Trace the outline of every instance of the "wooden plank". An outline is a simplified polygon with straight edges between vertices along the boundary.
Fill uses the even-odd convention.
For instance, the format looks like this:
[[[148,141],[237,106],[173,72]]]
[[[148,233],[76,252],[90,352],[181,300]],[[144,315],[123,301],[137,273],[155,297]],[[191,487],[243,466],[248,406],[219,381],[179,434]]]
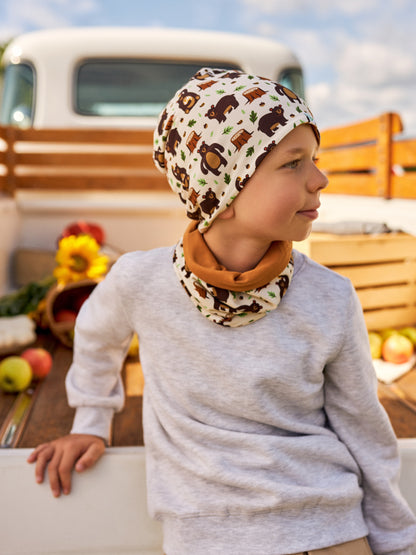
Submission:
[[[361,173],[349,174],[346,173],[342,174],[328,174],[329,185],[325,190],[325,194],[342,194],[364,196],[378,196],[378,192],[376,180],[376,176],[371,174]]]
[[[416,199],[416,172],[406,172],[406,174],[399,176],[393,175],[391,179],[391,198]]]
[[[357,289],[357,293],[364,310],[369,309],[396,307],[412,307],[412,304],[416,309],[416,284],[404,284],[398,285]]]
[[[103,172],[106,167],[154,169],[155,168],[151,153],[136,152],[132,153],[114,152],[31,152],[24,152],[16,154],[16,166],[22,165],[31,166],[44,166],[48,168],[61,166],[66,167],[95,167],[100,168]]]
[[[134,175],[130,174],[124,175],[120,174],[114,175],[88,175],[84,174],[62,175],[57,176],[56,174],[35,176],[31,175],[19,176],[16,177],[16,189],[35,189],[58,190],[112,190],[116,189],[125,190],[169,190],[169,186],[166,178],[155,170],[154,172],[149,170],[138,173]]]
[[[326,129],[321,134],[321,149],[336,147],[342,145],[370,142],[375,141],[379,133],[379,118],[371,118],[353,124]],[[394,135],[404,130],[402,124],[399,114],[391,114],[392,126],[392,131]]]
[[[406,282],[416,282],[416,260],[414,261],[409,261],[390,263],[386,263],[352,266],[333,266],[332,269],[351,280],[355,287],[366,287],[374,285],[381,285],[394,284]]]
[[[16,129],[15,136],[15,141],[63,143],[84,143],[107,144],[132,144],[136,145],[143,144],[153,144],[153,130],[143,129],[81,129],[76,129],[72,128],[64,129],[60,128],[56,129]]]
[[[327,172],[348,172],[362,170],[368,170],[376,166],[377,154],[376,145],[363,145],[361,146],[355,146],[327,151],[323,151],[319,153],[319,159],[317,164],[320,169]]]
[[[409,258],[416,259],[416,238],[404,233],[394,233],[375,235],[337,235],[321,233],[312,233],[308,240],[303,243],[303,251],[316,261],[329,267],[383,262],[402,261]]]
[[[392,164],[397,164],[404,167],[416,167],[416,139],[407,139],[393,142],[392,147]]]
[[[381,330],[385,328],[399,328],[405,326],[416,325],[416,306],[413,307],[389,308],[364,312],[364,317],[366,324],[368,330]]]

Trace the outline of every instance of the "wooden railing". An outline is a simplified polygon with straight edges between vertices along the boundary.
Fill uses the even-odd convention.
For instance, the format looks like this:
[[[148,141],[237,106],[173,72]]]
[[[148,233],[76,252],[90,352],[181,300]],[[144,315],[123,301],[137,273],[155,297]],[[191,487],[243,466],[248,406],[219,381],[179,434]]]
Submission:
[[[0,190],[12,195],[16,189],[77,190],[169,190],[166,178],[155,169],[152,158],[152,130],[112,129],[21,129],[0,126],[0,138],[4,141],[0,151]],[[325,192],[338,194],[361,195],[391,198],[416,199],[416,139],[397,139],[402,130],[402,123],[398,114],[386,113],[376,118],[323,131],[318,165],[329,175],[329,185]]]
[[[114,129],[22,129],[0,126],[0,137],[4,142],[3,150],[0,150],[0,163],[3,167],[3,175],[0,175],[0,190],[12,195],[16,189],[79,190],[168,190],[168,184],[165,177],[155,168],[152,158],[152,132],[148,130]]]
[[[416,139],[398,139],[397,135],[402,132],[403,128],[400,116],[394,113],[385,113],[376,118],[359,122],[351,125],[336,127],[322,132],[318,166],[328,174],[329,184],[326,193],[373,196],[388,198],[416,199]]]

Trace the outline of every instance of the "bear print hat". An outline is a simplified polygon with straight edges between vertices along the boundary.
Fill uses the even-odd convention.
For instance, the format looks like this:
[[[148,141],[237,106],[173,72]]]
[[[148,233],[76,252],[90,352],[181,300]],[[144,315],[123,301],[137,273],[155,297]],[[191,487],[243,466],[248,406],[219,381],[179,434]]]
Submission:
[[[171,188],[178,193],[186,207],[188,218],[199,221],[198,229],[203,234],[218,214],[230,205],[270,149],[278,143],[296,126],[306,123],[312,124],[319,141],[319,134],[311,112],[304,102],[292,91],[268,79],[249,75],[239,71],[203,68],[174,96],[160,116],[154,135],[154,161],[159,170],[167,176]]]

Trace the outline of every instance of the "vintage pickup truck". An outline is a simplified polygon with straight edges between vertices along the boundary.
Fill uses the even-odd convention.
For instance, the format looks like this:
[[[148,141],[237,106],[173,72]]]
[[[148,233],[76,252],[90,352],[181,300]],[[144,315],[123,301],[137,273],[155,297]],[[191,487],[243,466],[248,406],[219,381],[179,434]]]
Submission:
[[[289,50],[273,42],[229,35],[152,29],[74,29],[34,33],[15,39],[5,53],[6,71],[0,122],[0,295],[50,270],[58,236],[67,224],[80,219],[100,223],[116,253],[174,243],[186,224],[182,208],[151,160],[152,130],[159,109],[181,82],[202,65],[238,68],[276,78],[303,95],[303,79],[300,64]],[[31,410],[14,430],[12,448],[0,449],[0,493],[3,511],[0,521],[0,553],[7,555],[28,554],[162,554],[161,530],[147,515],[144,452],[140,416],[143,385],[138,358],[127,358],[123,372],[127,397],[125,409],[114,420],[113,443],[95,469],[74,478],[74,493],[58,500],[51,497],[47,485],[35,485],[33,470],[25,461],[31,447],[69,430],[73,412],[65,403],[63,380],[73,352],[50,333],[39,333],[37,343],[52,351],[55,366],[45,381],[33,393]],[[320,222],[328,226],[324,233],[317,232],[297,248],[351,278],[360,296],[368,329],[416,324],[416,172],[416,141],[400,137],[402,126],[399,114],[383,114],[369,120],[323,131],[320,164],[330,177],[330,186],[323,197]],[[413,370],[391,384],[380,382],[379,393],[398,437],[402,461],[401,489],[416,512],[416,380]],[[26,406],[16,406],[19,397],[0,393],[0,436]],[[384,222],[395,232],[367,235],[369,224]],[[161,73],[169,81],[160,83]],[[130,94],[134,88],[141,96]]]

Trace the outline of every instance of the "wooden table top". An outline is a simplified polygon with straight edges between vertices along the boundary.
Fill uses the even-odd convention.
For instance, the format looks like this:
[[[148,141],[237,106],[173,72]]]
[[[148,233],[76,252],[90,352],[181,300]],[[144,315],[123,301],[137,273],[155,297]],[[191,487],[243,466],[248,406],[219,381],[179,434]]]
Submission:
[[[28,418],[20,433],[15,435],[19,438],[13,447],[30,448],[68,433],[71,428],[74,412],[67,404],[64,383],[65,376],[72,360],[72,350],[60,344],[49,334],[39,334],[37,343],[50,351],[53,356],[53,366],[51,372],[39,386]],[[132,446],[143,445],[143,437],[141,413],[142,407],[143,377],[139,360],[127,357],[122,373],[126,394],[125,408],[113,418],[112,446]],[[389,416],[397,438],[416,438],[416,368],[390,385],[379,383],[379,397]],[[0,429],[10,412],[18,395],[0,392]]]

